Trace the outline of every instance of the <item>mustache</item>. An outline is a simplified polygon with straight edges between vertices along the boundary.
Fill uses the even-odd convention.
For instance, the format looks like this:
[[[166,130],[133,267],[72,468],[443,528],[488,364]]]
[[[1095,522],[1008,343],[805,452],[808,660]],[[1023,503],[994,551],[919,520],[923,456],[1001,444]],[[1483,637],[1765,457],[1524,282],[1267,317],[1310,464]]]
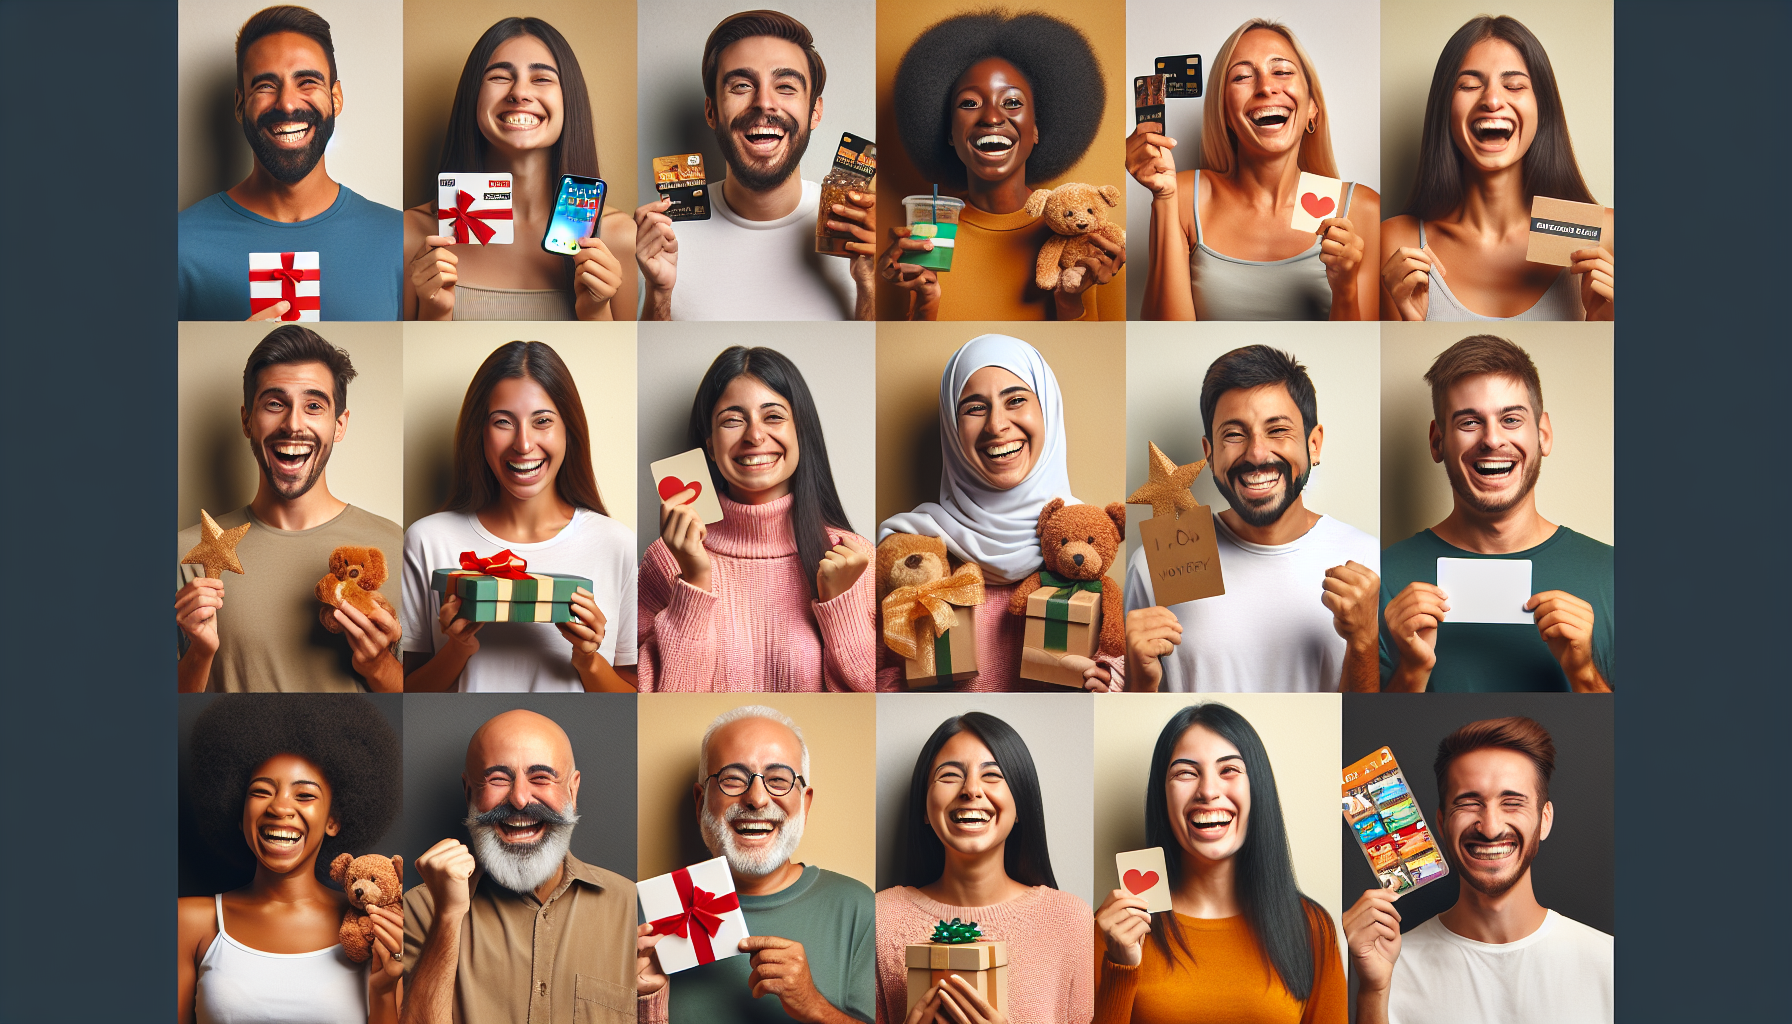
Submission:
[[[1514,829],[1506,830],[1496,837],[1489,837],[1477,829],[1471,828],[1463,834],[1462,840],[1466,842],[1492,843],[1509,842],[1523,845],[1523,837]]]
[[[321,446],[322,442],[320,435],[310,431],[295,431],[285,428],[281,428],[265,436],[264,443],[271,444],[286,441],[298,441],[311,443]]]
[[[480,814],[469,814],[463,823],[469,828],[482,827],[492,828],[518,817],[555,825],[569,826],[577,824],[580,816],[575,812],[560,813],[537,800],[520,809],[514,808],[506,804]]]
[[[795,119],[775,112],[749,110],[737,116],[729,125],[734,131],[743,131],[756,126],[772,126],[782,129],[788,137],[795,137],[799,127]]]
[[[291,110],[268,110],[256,119],[256,127],[263,130],[271,129],[274,125],[290,123],[304,123],[313,127],[321,125],[325,120],[316,110],[306,106],[302,106]]]
[[[1272,470],[1278,472],[1285,478],[1291,479],[1294,475],[1291,465],[1285,460],[1278,457],[1274,457],[1262,463],[1237,462],[1230,467],[1227,473],[1227,479],[1236,487],[1240,485],[1242,478],[1245,474]]]
[[[739,803],[730,805],[722,812],[722,818],[727,824],[743,818],[748,818],[781,824],[789,818],[789,814],[775,803],[754,811]]]

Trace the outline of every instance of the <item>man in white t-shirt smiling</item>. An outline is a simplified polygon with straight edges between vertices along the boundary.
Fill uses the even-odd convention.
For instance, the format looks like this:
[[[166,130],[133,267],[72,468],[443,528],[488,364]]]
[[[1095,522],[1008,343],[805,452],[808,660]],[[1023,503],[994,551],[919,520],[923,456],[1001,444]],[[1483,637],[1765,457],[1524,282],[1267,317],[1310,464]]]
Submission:
[[[638,208],[636,258],[643,279],[643,320],[871,320],[875,253],[872,215],[875,193],[849,193],[849,203],[830,213],[834,228],[852,232],[849,260],[813,251],[821,189],[800,176],[800,161],[822,117],[826,68],[806,27],[786,14],[763,10],[732,15],[714,28],[703,50],[705,113],[730,170],[720,189],[711,188],[712,218],[677,223],[668,218],[669,200],[661,199]]]
[[[1613,937],[1541,906],[1534,895],[1531,865],[1553,824],[1554,810],[1548,791],[1556,754],[1550,734],[1532,718],[1512,717],[1469,722],[1441,742],[1435,764],[1440,847],[1461,882],[1459,899],[1451,908],[1401,935],[1395,896],[1388,890],[1368,890],[1343,917],[1349,959],[1360,978],[1356,1024],[1481,1024],[1577,1024],[1613,1021]]]
[[[1264,345],[1251,345],[1222,355],[1209,367],[1200,393],[1204,450],[1216,485],[1231,507],[1213,517],[1226,594],[1164,608],[1156,603],[1142,545],[1130,558],[1126,586],[1127,687],[1134,690],[1262,692],[1376,691],[1378,687],[1379,548],[1375,539],[1359,529],[1306,508],[1302,494],[1313,467],[1319,465],[1324,432],[1318,420],[1316,390],[1305,368],[1289,354]]]

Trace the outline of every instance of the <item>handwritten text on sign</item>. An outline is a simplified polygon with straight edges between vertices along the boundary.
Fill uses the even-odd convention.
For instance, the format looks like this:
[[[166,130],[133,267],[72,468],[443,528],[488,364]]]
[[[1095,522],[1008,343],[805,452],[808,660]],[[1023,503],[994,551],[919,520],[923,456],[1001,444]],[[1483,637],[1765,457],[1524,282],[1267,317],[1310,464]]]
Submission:
[[[1139,527],[1156,603],[1163,607],[1224,594],[1224,584],[1210,508],[1199,506],[1175,518],[1155,517],[1141,521]]]

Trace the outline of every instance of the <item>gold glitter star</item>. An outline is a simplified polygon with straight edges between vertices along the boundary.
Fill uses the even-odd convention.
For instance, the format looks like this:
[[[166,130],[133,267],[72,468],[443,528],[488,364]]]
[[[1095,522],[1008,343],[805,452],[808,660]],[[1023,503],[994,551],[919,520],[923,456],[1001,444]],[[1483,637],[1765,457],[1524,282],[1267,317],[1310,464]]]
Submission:
[[[239,574],[244,574],[244,570],[236,554],[235,548],[252,525],[249,521],[227,531],[222,529],[208,513],[202,509],[202,539],[181,560],[181,564],[199,564],[203,566],[203,575],[208,578],[221,578],[222,571],[227,570]]]
[[[1154,517],[1175,517],[1182,511],[1196,509],[1200,504],[1189,489],[1207,464],[1205,459],[1190,465],[1178,466],[1154,443],[1149,442],[1150,477],[1148,482],[1133,492],[1127,499],[1128,504],[1151,504]]]

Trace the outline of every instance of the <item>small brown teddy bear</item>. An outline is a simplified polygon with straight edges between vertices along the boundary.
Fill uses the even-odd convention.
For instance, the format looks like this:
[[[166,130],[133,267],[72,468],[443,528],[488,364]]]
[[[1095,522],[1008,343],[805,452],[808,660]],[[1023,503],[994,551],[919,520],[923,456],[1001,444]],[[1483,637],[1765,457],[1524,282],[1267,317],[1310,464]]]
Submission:
[[[339,931],[339,941],[348,957],[357,963],[366,961],[372,956],[374,928],[364,909],[370,906],[397,908],[402,900],[402,859],[399,855],[388,858],[376,855],[353,856],[342,852],[331,862],[330,878],[341,885],[352,906],[344,915]]]
[[[373,608],[381,608],[397,617],[392,606],[378,591],[387,578],[386,562],[382,551],[376,547],[342,546],[331,551],[330,573],[318,582],[315,591],[317,597],[326,607],[319,609],[319,618],[324,627],[335,634],[345,630],[337,621],[332,609],[347,604],[371,616]]]
[[[1087,269],[1077,265],[1083,258],[1104,256],[1105,252],[1089,236],[1099,235],[1125,248],[1125,231],[1106,220],[1106,208],[1117,207],[1121,194],[1120,190],[1108,184],[1100,187],[1078,183],[1068,183],[1053,189],[1040,189],[1032,193],[1024,209],[1030,216],[1043,217],[1054,233],[1043,245],[1037,259],[1036,282],[1041,289],[1054,290],[1063,282],[1075,286]]]
[[[1098,650],[1102,655],[1119,656],[1124,652],[1124,615],[1121,585],[1103,575],[1121,549],[1126,519],[1126,506],[1115,501],[1104,508],[1086,504],[1068,505],[1056,497],[1041,510],[1036,531],[1040,539],[1044,569],[1069,580],[1100,580],[1101,589],[1101,622]],[[1027,598],[1042,585],[1040,572],[1033,573],[1017,587],[1010,598],[1010,612],[1018,617],[1026,614]]]
[[[902,587],[924,584],[950,575],[950,565],[947,549],[942,538],[910,534],[894,533],[877,546],[877,598],[880,609],[883,600],[888,594]]]

